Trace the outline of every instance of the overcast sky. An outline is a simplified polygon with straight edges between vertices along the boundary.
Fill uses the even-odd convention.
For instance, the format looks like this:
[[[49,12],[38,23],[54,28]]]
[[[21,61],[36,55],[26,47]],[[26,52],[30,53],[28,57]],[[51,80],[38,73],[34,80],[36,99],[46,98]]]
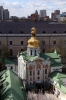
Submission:
[[[45,9],[47,11],[47,15],[51,16],[50,15],[50,13],[55,11],[54,10],[58,9],[62,12],[60,13],[65,12],[66,12],[66,0],[0,0],[0,5],[4,7],[4,9],[9,9],[10,12],[10,16],[16,16],[21,17],[25,16],[26,17],[32,13],[34,13],[36,9],[37,11],[38,9],[38,12],[41,10]]]

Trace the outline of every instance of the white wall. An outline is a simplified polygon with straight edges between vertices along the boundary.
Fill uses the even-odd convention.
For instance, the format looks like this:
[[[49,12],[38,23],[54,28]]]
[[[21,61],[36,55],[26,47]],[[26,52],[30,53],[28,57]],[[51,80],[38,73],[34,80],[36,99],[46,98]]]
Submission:
[[[58,71],[62,72],[62,67],[64,66],[57,66],[55,67],[51,67],[51,72],[55,71],[55,70]],[[58,70],[56,70],[56,69],[57,69]]]

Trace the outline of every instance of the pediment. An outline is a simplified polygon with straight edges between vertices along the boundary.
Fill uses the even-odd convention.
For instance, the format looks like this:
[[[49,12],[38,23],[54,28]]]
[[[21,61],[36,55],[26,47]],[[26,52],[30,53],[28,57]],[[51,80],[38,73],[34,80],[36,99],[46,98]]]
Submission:
[[[39,57],[36,59],[35,58],[35,62],[40,64],[45,60],[43,58]]]

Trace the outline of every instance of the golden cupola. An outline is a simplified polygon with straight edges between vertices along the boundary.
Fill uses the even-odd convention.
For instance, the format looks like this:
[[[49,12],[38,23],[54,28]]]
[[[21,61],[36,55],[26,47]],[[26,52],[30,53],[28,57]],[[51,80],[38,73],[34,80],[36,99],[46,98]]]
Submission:
[[[31,37],[28,41],[28,47],[35,48],[35,47],[39,47],[39,40],[37,40],[36,35],[36,28],[33,27],[31,30],[32,37],[31,35]]]

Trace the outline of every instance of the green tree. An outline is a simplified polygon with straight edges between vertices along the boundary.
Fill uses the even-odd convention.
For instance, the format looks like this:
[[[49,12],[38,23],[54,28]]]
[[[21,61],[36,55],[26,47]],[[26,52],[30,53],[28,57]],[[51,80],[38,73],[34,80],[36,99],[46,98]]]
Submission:
[[[56,48],[57,52],[61,54],[61,49],[58,47],[54,48],[51,48],[46,50],[47,53],[51,53],[55,51]]]
[[[1,96],[1,91],[3,87],[3,83],[4,81],[2,75],[4,70],[6,70],[5,61],[5,59],[9,57],[9,53],[8,49],[4,46],[2,47],[2,51],[0,55],[0,98]]]

